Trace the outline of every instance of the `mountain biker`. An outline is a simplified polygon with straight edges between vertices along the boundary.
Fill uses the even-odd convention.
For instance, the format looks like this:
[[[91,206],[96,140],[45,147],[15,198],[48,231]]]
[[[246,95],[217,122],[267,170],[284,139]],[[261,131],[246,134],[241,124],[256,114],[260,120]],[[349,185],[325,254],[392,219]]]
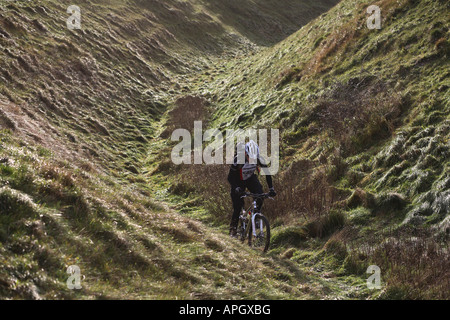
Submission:
[[[263,194],[263,188],[255,172],[255,171],[260,172],[260,168],[267,168],[265,161],[260,157],[258,145],[252,140],[246,144],[240,143],[237,146],[234,162],[231,166],[228,177],[228,180],[231,186],[231,197],[233,205],[233,213],[230,226],[230,236],[236,237],[240,213],[244,205],[244,201],[241,197],[247,187],[251,193],[259,194]],[[266,175],[266,180],[270,191],[268,196],[275,197],[276,193],[274,189],[271,175]],[[257,209],[260,210],[263,204],[263,199],[260,198],[256,200],[257,204]],[[245,163],[241,163],[239,155],[242,155],[245,149]]]

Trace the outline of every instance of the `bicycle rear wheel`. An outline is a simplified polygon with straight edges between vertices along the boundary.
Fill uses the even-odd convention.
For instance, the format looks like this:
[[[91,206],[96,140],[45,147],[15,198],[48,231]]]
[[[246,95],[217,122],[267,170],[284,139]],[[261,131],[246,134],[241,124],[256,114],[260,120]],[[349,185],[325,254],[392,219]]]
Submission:
[[[251,222],[249,228],[250,226],[249,238],[248,242],[250,246],[258,250],[265,252],[269,249],[270,243],[270,225],[267,218],[260,214],[255,217],[255,221],[256,237],[254,236]]]

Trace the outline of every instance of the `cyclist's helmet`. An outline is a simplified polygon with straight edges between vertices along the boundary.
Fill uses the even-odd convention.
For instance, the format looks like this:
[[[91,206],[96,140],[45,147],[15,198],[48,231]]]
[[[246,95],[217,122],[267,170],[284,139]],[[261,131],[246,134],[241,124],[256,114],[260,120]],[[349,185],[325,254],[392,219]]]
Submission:
[[[245,150],[246,144],[241,142],[239,142],[236,147],[236,151],[237,161],[238,164],[245,164]]]
[[[236,146],[236,148],[235,153],[238,154],[243,153],[245,150],[246,144],[242,142],[239,142]]]
[[[259,158],[259,147],[257,143],[252,140],[251,140],[246,144],[245,149],[245,151],[247,155],[248,155],[250,159],[255,160]]]

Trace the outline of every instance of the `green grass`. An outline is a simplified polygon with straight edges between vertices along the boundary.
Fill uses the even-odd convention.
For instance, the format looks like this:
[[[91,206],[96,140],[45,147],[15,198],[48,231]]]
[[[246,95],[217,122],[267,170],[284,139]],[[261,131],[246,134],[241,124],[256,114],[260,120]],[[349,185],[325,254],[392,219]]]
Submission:
[[[448,22],[441,13],[447,9],[444,1],[378,1],[384,15],[382,30],[365,29],[365,8],[372,2],[345,0],[284,40],[285,36],[306,21],[291,22],[298,12],[295,2],[287,1],[283,7],[268,1],[224,4],[216,1],[166,2],[178,10],[168,11],[161,6],[149,7],[139,0],[132,6],[118,0],[83,5],[83,31],[68,31],[63,27],[67,2],[47,1],[45,14],[37,2],[3,2],[0,25],[10,37],[1,37],[0,125],[10,129],[0,131],[0,297],[19,299],[345,299],[448,298],[447,284],[427,275],[431,273],[448,279],[448,257],[449,131]],[[282,167],[276,181],[280,194],[276,203],[266,203],[265,209],[273,225],[273,243],[268,255],[259,254],[226,235],[231,211],[225,168],[174,167],[168,159],[172,145],[166,137],[178,100],[195,95],[207,101],[208,126],[224,130],[253,126],[281,129],[282,136]],[[383,268],[383,290],[371,291],[365,285],[367,267],[374,263]],[[78,264],[84,277],[82,291],[69,291],[66,286],[68,265]],[[283,32],[270,35],[263,33],[273,27],[272,18],[286,26]],[[245,18],[246,10],[254,9],[265,29]],[[318,12],[330,7],[332,2],[307,2]],[[195,183],[199,170],[212,180],[200,186]],[[291,191],[300,196],[292,200],[286,195]],[[414,274],[414,287],[408,280],[408,274]]]
[[[365,26],[365,9],[371,2],[343,1],[319,19],[313,21],[283,41],[248,58],[226,63],[212,80],[205,74],[198,81],[197,92],[212,98],[210,127],[224,129],[252,127],[279,128],[282,134],[282,173],[298,161],[307,159],[315,163],[325,164],[328,181],[336,191],[335,207],[331,212],[340,212],[343,218],[335,221],[326,216],[333,228],[328,232],[311,232],[327,225],[324,220],[321,224],[312,217],[306,222],[304,214],[293,214],[303,202],[291,203],[286,216],[276,217],[277,226],[274,230],[274,253],[291,258],[294,248],[311,248],[313,257],[319,248],[295,225],[305,225],[310,237],[319,239],[321,249],[334,234],[340,234],[342,228],[351,230],[342,235],[344,241],[352,245],[352,250],[358,252],[359,247],[375,247],[394,232],[397,239],[421,234],[420,241],[437,242],[446,253],[448,235],[444,221],[448,216],[448,194],[449,114],[450,98],[449,94],[447,37],[449,25],[440,12],[445,11],[446,4],[441,1],[379,1],[383,14],[383,26],[381,30],[368,30]],[[439,297],[445,290],[429,279],[431,288],[414,289],[390,272],[386,277],[388,291],[379,297],[394,297],[389,288],[408,288],[407,298]],[[361,271],[373,262],[368,255],[360,260],[351,258],[330,264],[330,270],[351,270],[344,277],[350,277],[353,271],[359,277],[364,276]],[[305,182],[280,179],[278,188],[294,189]],[[429,269],[445,278],[445,268],[430,263]],[[313,265],[320,265],[319,260],[311,260]],[[442,10],[434,11],[433,6],[439,6]],[[420,38],[417,34],[429,35]],[[401,231],[410,228],[410,233]]]
[[[0,191],[0,232],[2,260],[0,291],[3,297],[13,298],[80,299],[181,299],[214,298],[218,299],[263,298],[275,299],[301,297],[309,297],[308,293],[297,289],[298,284],[304,279],[292,276],[287,283],[274,277],[276,272],[290,273],[282,265],[280,271],[275,271],[269,266],[277,264],[276,257],[262,256],[236,241],[231,241],[226,234],[170,210],[133,191],[133,184],[113,182],[109,178],[94,174],[88,177],[70,165],[62,167],[50,159],[41,158],[38,147],[31,147],[27,153],[14,159],[17,169],[2,164],[2,187]],[[66,268],[71,265],[78,265],[85,277],[82,282],[83,290],[70,292],[65,285],[67,279]],[[11,145],[1,154],[9,159],[20,150],[14,138],[8,137]],[[70,175],[72,179],[71,185],[59,185],[65,175]],[[56,199],[50,196],[57,192],[63,194]],[[33,180],[32,188],[23,181]]]

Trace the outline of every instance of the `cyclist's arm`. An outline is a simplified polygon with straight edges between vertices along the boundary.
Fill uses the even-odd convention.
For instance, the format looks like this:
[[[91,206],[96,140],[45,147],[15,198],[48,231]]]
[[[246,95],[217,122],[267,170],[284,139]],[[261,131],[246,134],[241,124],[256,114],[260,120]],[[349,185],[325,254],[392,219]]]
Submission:
[[[233,167],[231,167],[228,176],[228,181],[230,184],[233,190],[237,188],[238,180],[238,174],[239,174],[237,170],[233,169]]]
[[[242,165],[237,164],[237,158],[236,156],[234,163],[231,165],[230,170],[228,176],[228,181],[230,184],[233,190],[235,190],[238,186],[240,178],[240,170],[242,167]]]
[[[268,168],[268,164],[267,166],[265,159],[263,157],[259,157],[258,160],[258,165],[262,168]],[[272,189],[273,187],[273,183],[272,176],[270,175],[266,175],[266,179],[269,189]]]
[[[273,187],[273,183],[272,176],[270,175],[266,175],[266,181],[269,188],[270,189],[274,188]]]
[[[267,161],[261,156],[259,156],[258,159],[258,166],[262,168],[268,168]]]

